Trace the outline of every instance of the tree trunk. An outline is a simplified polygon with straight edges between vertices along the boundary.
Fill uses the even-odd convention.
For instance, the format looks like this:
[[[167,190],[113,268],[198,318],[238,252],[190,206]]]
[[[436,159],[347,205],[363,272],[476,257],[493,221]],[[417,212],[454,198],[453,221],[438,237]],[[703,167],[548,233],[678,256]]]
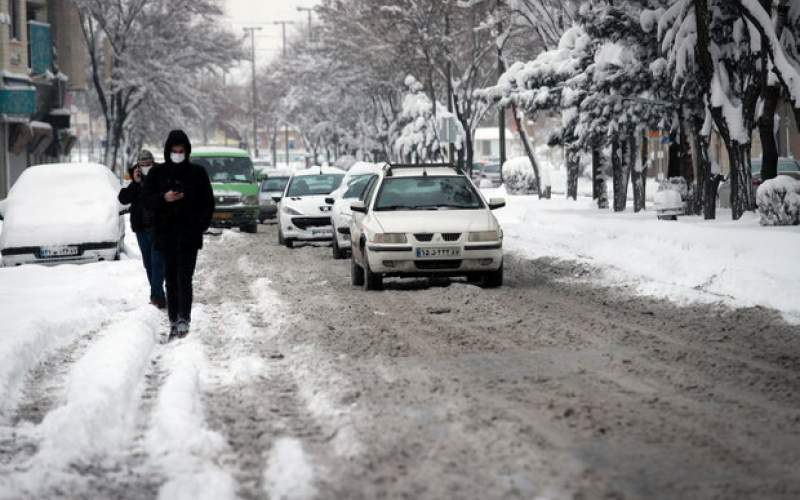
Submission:
[[[632,171],[632,184],[634,199],[634,211],[637,213],[645,209],[646,205],[645,195],[646,175],[648,160],[649,143],[646,135],[642,135],[641,161],[638,165],[634,163]],[[631,146],[631,150],[635,151],[635,137],[629,139]]]
[[[733,140],[731,143],[727,145],[731,168],[730,178],[731,186],[731,198],[732,216],[734,220],[739,220],[745,212],[750,209],[751,189],[748,173],[749,167],[748,155],[750,144],[741,144]]]
[[[543,190],[541,183],[540,171],[535,156],[528,140],[528,138],[523,126],[522,120],[520,119],[516,105],[512,104],[512,112],[519,135],[527,156],[532,166],[534,172],[537,188],[537,192],[541,198]],[[575,196],[577,198],[577,187]]]
[[[763,94],[764,100],[764,106],[762,114],[758,122],[759,133],[763,149],[761,172],[762,180],[763,181],[777,177],[777,170],[779,154],[775,134],[775,117],[780,94],[780,88],[776,85],[766,87]]]
[[[670,144],[668,150],[668,157],[667,178],[680,177],[681,175],[681,153],[680,155],[681,148],[679,131],[672,131],[670,134]]]
[[[580,173],[580,154],[579,150],[568,149],[566,153],[567,175],[567,197],[577,201],[578,191],[578,181]]]
[[[593,192],[593,196],[597,203],[599,209],[608,209],[608,199],[606,189],[604,160],[602,155],[602,151],[598,148],[594,148],[592,152]]]
[[[627,159],[629,155],[630,144],[626,141],[615,140],[612,145],[612,169],[614,196],[614,200],[613,207],[615,212],[623,212],[627,204],[627,197],[628,183],[630,175],[629,162]]]

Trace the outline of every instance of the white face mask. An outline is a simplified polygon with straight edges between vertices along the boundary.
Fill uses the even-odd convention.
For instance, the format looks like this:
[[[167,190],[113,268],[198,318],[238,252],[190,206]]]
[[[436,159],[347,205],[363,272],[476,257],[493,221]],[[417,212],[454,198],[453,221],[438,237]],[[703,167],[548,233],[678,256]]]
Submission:
[[[180,164],[184,162],[187,156],[183,153],[171,153],[170,158],[173,164]]]
[[[141,171],[144,176],[147,176],[149,173],[152,167],[141,167]]]

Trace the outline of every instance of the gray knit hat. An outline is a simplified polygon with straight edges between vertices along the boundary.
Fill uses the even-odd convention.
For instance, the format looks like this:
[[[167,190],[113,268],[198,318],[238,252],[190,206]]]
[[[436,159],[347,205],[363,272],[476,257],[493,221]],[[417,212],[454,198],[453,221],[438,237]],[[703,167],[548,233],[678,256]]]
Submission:
[[[154,155],[149,150],[145,149],[144,149],[139,153],[138,160],[139,161],[154,161]]]

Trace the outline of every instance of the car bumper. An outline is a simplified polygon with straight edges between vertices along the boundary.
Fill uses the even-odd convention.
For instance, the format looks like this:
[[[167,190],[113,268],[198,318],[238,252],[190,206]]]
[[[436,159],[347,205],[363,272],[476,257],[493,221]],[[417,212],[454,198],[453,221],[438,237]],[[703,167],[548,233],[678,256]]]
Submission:
[[[347,249],[351,248],[351,238],[350,225],[352,218],[351,216],[342,214],[335,214],[332,220],[333,224],[334,234],[337,240],[338,245],[340,249]]]
[[[36,250],[31,250],[24,253],[20,252],[15,252],[8,254],[4,251],[2,257],[2,267],[12,267],[29,264],[34,264],[50,266],[62,264],[80,264],[114,260],[117,255],[116,243],[113,248],[81,250],[79,255],[59,257],[41,258]]]
[[[461,256],[457,258],[429,259],[417,258],[416,253],[417,247],[410,245],[367,245],[369,265],[372,272],[390,276],[409,276],[442,275],[460,276],[483,272],[497,271],[502,265],[503,259],[503,251],[501,241],[491,243],[482,243],[466,244],[456,248],[461,248]]]
[[[331,242],[334,234],[332,224],[329,217],[292,217],[285,215],[281,215],[281,230],[284,238],[289,240],[302,241],[322,241]],[[313,222],[309,223],[308,219],[313,219]],[[327,223],[322,220],[327,218]]]
[[[265,205],[260,207],[259,213],[261,219],[272,219],[276,218],[278,210],[276,205]]]
[[[215,211],[211,223],[212,227],[236,227],[258,223],[259,208],[255,207],[237,208],[218,207]]]

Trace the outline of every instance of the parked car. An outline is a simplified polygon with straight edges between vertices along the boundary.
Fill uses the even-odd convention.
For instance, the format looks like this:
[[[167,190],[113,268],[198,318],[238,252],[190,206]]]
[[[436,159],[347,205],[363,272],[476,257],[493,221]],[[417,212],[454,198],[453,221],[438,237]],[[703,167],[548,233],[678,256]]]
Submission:
[[[364,201],[352,202],[353,219],[351,225],[351,283],[369,290],[382,289],[384,277],[443,276],[464,276],[482,283],[485,287],[497,287],[503,284],[503,235],[501,227],[491,211],[506,206],[503,198],[492,199],[487,202],[469,178],[452,168],[429,166],[387,166],[368,191]]]
[[[34,165],[24,171],[11,190],[7,199],[0,202],[0,216],[3,220],[3,229],[0,235],[0,252],[3,266],[17,266],[23,264],[51,264],[93,262],[119,259],[124,247],[125,224],[123,216],[124,210],[116,198],[121,187],[120,181],[106,166],[90,163]]]
[[[289,181],[282,196],[277,196],[272,199],[278,204],[279,243],[291,249],[295,242],[332,241],[333,233],[331,220],[332,206],[326,203],[325,199],[342,184],[345,172],[337,168],[331,167],[315,167],[306,170],[295,172]]]
[[[259,202],[259,184],[256,179],[253,163],[248,152],[240,149],[219,147],[200,147],[192,150],[191,161],[204,167],[208,173],[214,192],[216,206],[211,226],[218,227],[238,227],[244,232],[253,233],[257,232],[260,211]]]
[[[265,176],[260,185],[259,200],[260,209],[259,216],[260,223],[264,223],[266,219],[275,219],[277,215],[277,205],[272,198],[277,196],[281,196],[291,176],[291,172],[275,170],[274,172]]]
[[[334,259],[345,259],[350,249],[350,223],[352,218],[351,203],[356,200],[362,199],[371,183],[381,171],[383,165],[363,162],[358,162],[351,167],[339,188],[326,199],[327,203],[333,206],[332,215],[333,236],[332,241],[332,251]]]
[[[777,171],[778,175],[785,175],[800,181],[800,162],[792,157],[780,157],[778,161]],[[762,174],[762,157],[752,158],[751,164],[753,199],[756,199],[756,192],[763,181]],[[719,185],[718,194],[719,204],[721,208],[731,208],[730,202],[731,188],[729,179]]]
[[[499,163],[495,164],[484,165],[482,168],[478,178],[480,187],[487,187],[494,188],[498,187],[502,184],[501,173],[501,167]]]

